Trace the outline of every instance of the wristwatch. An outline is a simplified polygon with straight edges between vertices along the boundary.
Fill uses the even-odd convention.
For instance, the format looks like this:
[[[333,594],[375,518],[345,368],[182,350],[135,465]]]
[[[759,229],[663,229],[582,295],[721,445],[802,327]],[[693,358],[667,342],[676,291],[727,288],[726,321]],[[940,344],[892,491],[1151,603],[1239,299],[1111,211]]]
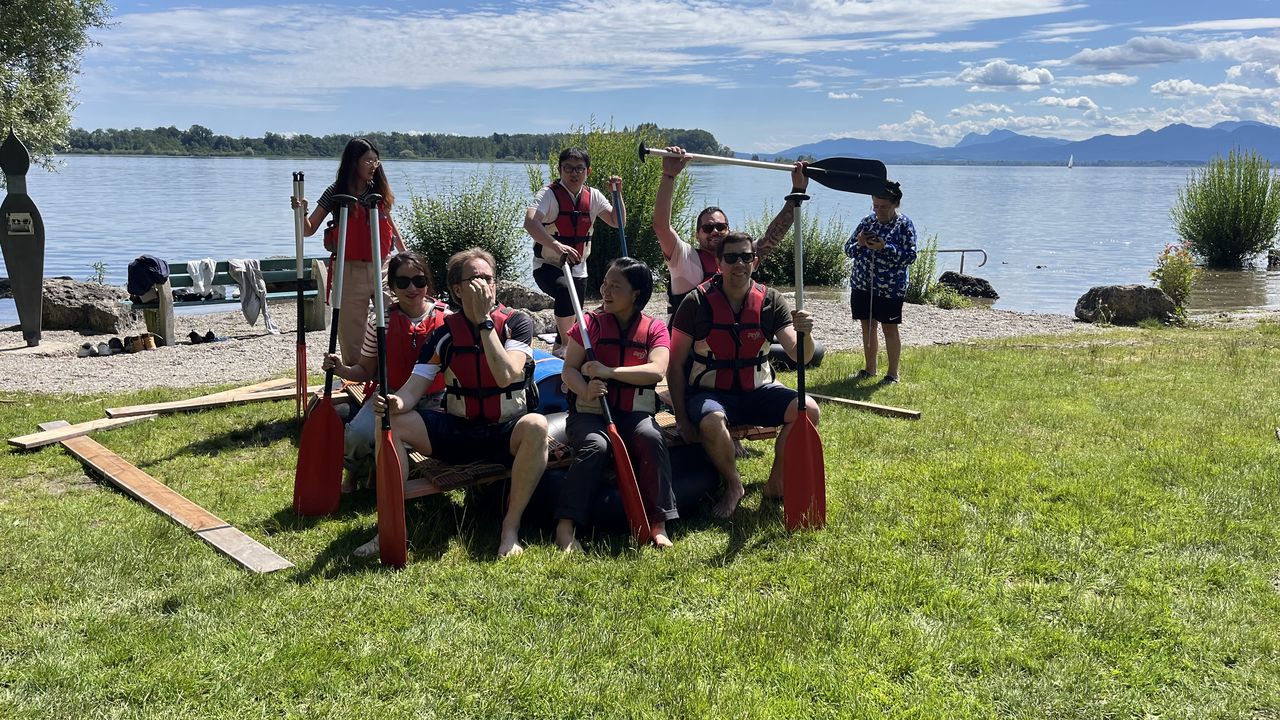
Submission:
[[[495,328],[495,324],[491,317],[487,317],[479,326],[482,330],[491,330]]]

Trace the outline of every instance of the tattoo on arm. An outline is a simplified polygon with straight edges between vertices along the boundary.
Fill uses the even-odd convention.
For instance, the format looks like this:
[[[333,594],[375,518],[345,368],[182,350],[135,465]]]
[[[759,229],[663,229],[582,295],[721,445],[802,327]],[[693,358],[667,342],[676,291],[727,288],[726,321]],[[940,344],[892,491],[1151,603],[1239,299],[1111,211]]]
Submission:
[[[757,244],[757,251],[762,256],[768,254],[781,240],[792,227],[794,214],[793,207],[789,202],[784,204],[782,209],[769,225],[764,234]]]

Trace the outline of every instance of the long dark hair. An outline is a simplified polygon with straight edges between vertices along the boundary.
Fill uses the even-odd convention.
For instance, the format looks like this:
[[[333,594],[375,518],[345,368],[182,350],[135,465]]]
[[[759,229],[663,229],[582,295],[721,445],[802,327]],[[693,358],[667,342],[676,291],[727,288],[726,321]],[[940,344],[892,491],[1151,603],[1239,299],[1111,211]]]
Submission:
[[[634,305],[637,312],[643,312],[652,295],[653,287],[653,273],[649,266],[641,260],[631,257],[623,256],[615,259],[610,262],[607,269],[616,269],[623,274],[634,291],[638,292]]]
[[[380,153],[374,144],[366,138],[362,137],[351,138],[347,144],[342,155],[337,173],[336,180],[338,191],[343,194],[350,192],[350,184],[349,180],[354,178],[357,168],[357,164],[366,153],[372,151],[380,160]],[[384,206],[388,208],[394,204],[394,196],[383,168],[380,164],[375,170],[371,182],[370,190],[382,196]]]

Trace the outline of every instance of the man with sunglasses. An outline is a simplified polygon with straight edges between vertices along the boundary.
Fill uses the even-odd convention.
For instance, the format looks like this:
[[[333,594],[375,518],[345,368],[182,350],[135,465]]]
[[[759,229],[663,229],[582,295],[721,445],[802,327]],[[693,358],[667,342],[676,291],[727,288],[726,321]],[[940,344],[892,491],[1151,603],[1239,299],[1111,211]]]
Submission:
[[[558,333],[553,352],[557,357],[562,357],[568,331],[575,325],[575,315],[569,292],[576,293],[580,303],[586,302],[584,293],[587,276],[587,263],[581,262],[589,256],[594,223],[598,216],[615,229],[618,225],[614,207],[600,190],[584,185],[591,172],[589,155],[584,149],[571,147],[560,152],[558,168],[559,178],[537,192],[527,211],[524,226],[534,241],[534,257],[532,263],[532,275],[539,288],[555,300],[554,312]],[[573,283],[571,288],[561,269],[561,260],[566,257],[572,266]],[[622,189],[622,179],[614,174],[606,183],[610,192]]]
[[[677,176],[690,162],[690,158],[664,157],[661,180],[656,197],[652,224],[671,273],[668,283],[669,313],[674,314],[685,295],[719,271],[716,259],[716,248],[729,231],[727,216],[719,207],[709,206],[699,213],[694,227],[696,244],[684,243],[671,223],[672,200]],[[759,255],[763,257],[772,251],[793,225],[793,205],[786,201],[757,243]],[[808,162],[797,162],[791,174],[793,182],[792,193],[804,193],[808,187],[809,179],[802,171]],[[683,155],[685,150],[677,146],[671,146],[666,151]]]
[[[686,295],[672,321],[672,350],[667,375],[676,425],[686,443],[700,441],[726,483],[725,491],[713,508],[716,516],[732,516],[745,491],[736,468],[734,446],[727,427],[738,425],[783,427],[775,445],[775,459],[764,493],[767,498],[782,498],[785,441],[798,414],[798,392],[775,382],[769,360],[770,344],[776,340],[794,362],[798,354],[797,331],[804,332],[803,361],[807,364],[813,357],[812,314],[806,310],[792,311],[781,294],[754,281],[751,276],[758,263],[757,243],[746,233],[735,232],[725,235],[716,248],[719,273]],[[807,410],[815,426],[819,421],[819,410],[812,397],[806,397]]]

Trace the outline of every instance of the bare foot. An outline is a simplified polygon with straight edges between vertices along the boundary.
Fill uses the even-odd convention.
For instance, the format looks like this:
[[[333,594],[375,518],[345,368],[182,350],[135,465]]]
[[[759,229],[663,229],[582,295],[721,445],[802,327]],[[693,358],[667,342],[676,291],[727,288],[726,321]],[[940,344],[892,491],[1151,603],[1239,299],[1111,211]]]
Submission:
[[[500,558],[510,557],[519,555],[523,553],[523,549],[518,540],[518,533],[514,529],[509,531],[504,529],[502,533],[498,554]]]
[[[563,553],[567,555],[584,552],[584,549],[576,539],[577,538],[570,537],[567,543],[562,542],[558,540],[557,545]]]
[[[764,497],[771,499],[781,499],[784,494],[782,479],[771,477],[767,483],[763,491]]]
[[[562,552],[566,554],[570,554],[583,552],[583,548],[576,539],[574,535],[575,523],[571,520],[565,519],[561,519],[556,530],[556,541],[557,545]]]
[[[749,457],[749,450],[742,444],[740,439],[734,437],[733,441],[735,457],[738,458],[745,458]]]
[[[358,557],[364,558],[379,554],[380,549],[379,544],[379,539],[376,534],[373,539],[358,547],[353,554]]]
[[[674,545],[667,535],[665,529],[665,523],[655,523],[651,525],[651,536],[655,544],[659,548],[668,548]]]
[[[354,492],[357,488],[357,479],[355,475],[352,471],[344,471],[342,478],[340,491],[344,494],[348,494]]]
[[[729,483],[724,492],[713,508],[714,514],[719,517],[730,517],[735,511],[740,501],[743,497],[745,493],[741,481]]]

